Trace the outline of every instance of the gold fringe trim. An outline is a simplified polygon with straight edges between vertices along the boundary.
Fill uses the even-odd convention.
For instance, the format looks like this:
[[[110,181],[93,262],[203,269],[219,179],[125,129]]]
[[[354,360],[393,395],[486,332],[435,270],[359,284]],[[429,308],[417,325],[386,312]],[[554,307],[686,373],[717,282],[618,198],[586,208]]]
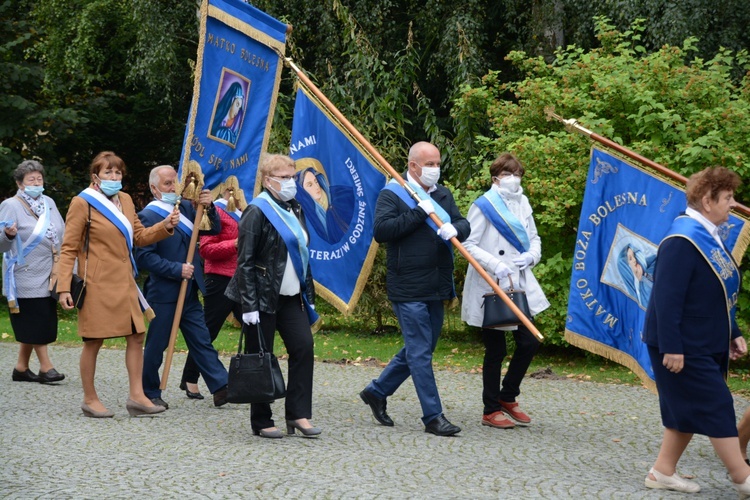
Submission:
[[[20,310],[15,300],[10,300],[9,299],[8,304],[10,311],[10,313],[15,314],[21,313],[20,312]]]
[[[155,313],[151,307],[150,307],[143,311],[143,314],[149,322],[153,320],[156,316]]]
[[[359,151],[372,165],[387,177],[388,173],[375,158],[349,131],[328,109],[323,102],[318,99],[311,90],[307,87],[303,81],[298,78],[296,82],[299,87],[304,93],[316,106],[341,132]]]
[[[277,49],[283,53],[285,49],[285,43],[277,40],[236,17],[232,16],[224,11],[212,5],[209,5],[207,15],[220,21],[230,27],[245,34],[249,37],[254,39],[273,49]]]
[[[733,212],[733,215],[744,221],[744,224],[736,243],[732,251],[732,255],[739,266],[740,265],[743,257],[750,243],[750,220],[743,215]]]
[[[632,356],[620,350],[566,329],[564,339],[575,346],[606,358],[628,368],[639,377],[644,387],[653,393],[658,395],[656,387],[655,381],[651,379],[645,371]]]

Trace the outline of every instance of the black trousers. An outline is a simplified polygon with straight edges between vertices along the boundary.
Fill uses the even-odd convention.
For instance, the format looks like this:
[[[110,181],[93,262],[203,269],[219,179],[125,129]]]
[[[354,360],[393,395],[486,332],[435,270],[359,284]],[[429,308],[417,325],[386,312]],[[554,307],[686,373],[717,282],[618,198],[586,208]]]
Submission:
[[[290,420],[312,417],[312,401],[314,354],[314,346],[312,334],[307,314],[303,307],[300,295],[291,296],[280,296],[276,314],[260,313],[261,331],[267,348],[273,351],[274,335],[277,329],[288,352],[288,363],[287,390],[285,405],[285,419]],[[251,426],[254,431],[275,426],[272,416],[271,404],[266,403],[251,404]],[[246,352],[257,352],[259,348],[256,325],[243,325],[243,332],[246,336]]]
[[[520,393],[520,385],[540,345],[539,341],[524,325],[519,325],[518,329],[512,332],[516,346],[506,374],[502,381],[502,390],[500,385],[502,365],[507,354],[506,331],[490,329],[482,329],[481,333],[485,347],[483,370],[483,391],[482,395],[485,415],[501,410],[498,400],[506,402],[515,402],[516,398]]]
[[[233,312],[235,317],[241,322],[241,305],[227,298],[224,293],[231,277],[214,274],[205,275],[206,293],[204,297],[204,312],[206,324],[212,342],[216,339],[229,314]],[[182,372],[181,383],[197,383],[200,375],[199,369],[190,352],[189,352]]]

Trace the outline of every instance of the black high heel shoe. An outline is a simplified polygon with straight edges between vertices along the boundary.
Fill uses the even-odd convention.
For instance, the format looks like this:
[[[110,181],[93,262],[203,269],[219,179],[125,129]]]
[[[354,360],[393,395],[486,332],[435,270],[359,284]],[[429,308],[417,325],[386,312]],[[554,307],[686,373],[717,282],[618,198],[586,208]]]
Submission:
[[[192,392],[187,389],[186,381],[182,381],[179,387],[180,389],[185,391],[187,397],[191,399],[202,400],[204,399],[204,396],[199,392]]]
[[[304,437],[316,437],[322,433],[322,431],[320,428],[312,427],[307,428],[301,427],[297,421],[293,420],[286,420],[287,428],[287,435],[295,435],[295,429],[299,430]]]

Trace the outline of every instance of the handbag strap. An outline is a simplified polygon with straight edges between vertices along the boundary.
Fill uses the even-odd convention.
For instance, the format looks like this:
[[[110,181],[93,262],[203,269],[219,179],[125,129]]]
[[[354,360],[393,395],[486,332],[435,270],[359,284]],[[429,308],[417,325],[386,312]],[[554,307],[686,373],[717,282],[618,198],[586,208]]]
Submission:
[[[514,291],[513,280],[512,282],[511,274],[508,274],[507,277],[509,281],[510,286],[508,291]],[[496,282],[499,288],[500,285],[500,280],[498,279],[496,279]]]
[[[83,284],[85,288],[87,277],[88,258],[89,244],[89,237],[91,222],[91,206],[92,205],[88,204],[88,219],[86,224],[86,228],[84,242],[84,252],[86,256],[85,259],[84,269]]]
[[[260,326],[260,321],[255,325],[258,333],[259,349],[259,356],[262,357],[266,350],[265,342],[263,338]],[[240,334],[239,338],[238,349],[238,354],[243,354],[243,339],[245,335],[247,328],[243,327]]]

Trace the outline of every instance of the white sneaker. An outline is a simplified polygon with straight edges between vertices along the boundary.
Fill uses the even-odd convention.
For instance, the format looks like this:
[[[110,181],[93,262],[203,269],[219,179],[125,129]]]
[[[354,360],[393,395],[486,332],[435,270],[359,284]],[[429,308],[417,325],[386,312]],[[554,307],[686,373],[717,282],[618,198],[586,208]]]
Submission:
[[[750,476],[742,483],[733,483],[733,484],[737,491],[740,500],[750,499]]]
[[[650,473],[657,479],[653,480],[648,477],[648,474],[645,480],[645,486],[649,488],[660,489],[665,489],[688,493],[700,492],[700,485],[695,482],[680,477],[676,472],[671,476],[667,476],[651,468]],[[741,485],[734,485],[739,489]]]

